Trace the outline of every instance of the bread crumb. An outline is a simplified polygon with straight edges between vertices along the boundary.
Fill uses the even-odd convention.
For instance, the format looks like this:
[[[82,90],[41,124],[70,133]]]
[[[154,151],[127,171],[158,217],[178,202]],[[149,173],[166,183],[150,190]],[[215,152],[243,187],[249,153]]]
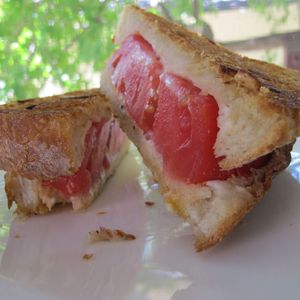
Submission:
[[[108,213],[104,211],[100,211],[95,214],[100,215],[106,214]]]
[[[20,239],[20,235],[19,234],[15,234],[14,238],[16,239]]]
[[[88,253],[86,255],[85,253],[82,257],[82,259],[87,260],[88,260],[92,259],[93,255],[94,254]]]
[[[135,240],[136,238],[134,235],[130,234],[118,229],[114,230],[103,227],[100,227],[99,230],[94,230],[89,232],[89,241],[93,243],[99,241],[108,241],[127,240]]]
[[[151,201],[145,201],[145,205],[148,206],[153,206],[155,203]]]

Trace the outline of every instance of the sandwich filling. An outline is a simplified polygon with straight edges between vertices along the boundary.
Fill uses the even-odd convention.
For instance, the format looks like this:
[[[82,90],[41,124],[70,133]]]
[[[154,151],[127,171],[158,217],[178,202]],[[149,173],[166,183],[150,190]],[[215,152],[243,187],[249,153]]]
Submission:
[[[84,156],[79,170],[71,176],[63,176],[50,180],[44,180],[42,183],[43,186],[56,190],[65,200],[72,197],[84,196],[88,194],[92,188],[102,180],[104,180],[105,174],[110,168],[111,164],[118,154],[124,141],[124,135],[119,127],[118,123],[113,120],[103,120],[96,123],[92,123],[91,127],[89,128],[85,137],[84,146],[85,144],[84,152]]]
[[[146,138],[152,141],[157,152],[161,155],[163,162],[163,169],[166,174],[174,179],[187,183],[195,184],[213,180],[225,180],[232,176],[246,176],[250,174],[251,168],[259,168],[267,163],[269,156],[264,156],[249,164],[239,168],[225,171],[220,169],[219,162],[224,157],[216,157],[214,153],[214,147],[219,129],[217,123],[219,108],[216,100],[212,95],[206,94],[197,86],[190,81],[175,74],[165,71],[163,64],[148,41],[138,34],[134,34],[127,37],[114,55],[111,61],[113,84],[125,99],[125,109],[137,125],[144,133]]]

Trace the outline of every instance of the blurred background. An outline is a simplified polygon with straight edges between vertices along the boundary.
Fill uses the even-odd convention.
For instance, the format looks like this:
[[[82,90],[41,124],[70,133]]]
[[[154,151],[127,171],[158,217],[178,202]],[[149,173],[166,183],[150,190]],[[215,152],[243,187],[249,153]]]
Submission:
[[[142,0],[138,1],[110,0],[66,0],[62,1],[52,0],[0,0],[0,102],[4,103],[8,100],[19,99],[50,95],[73,90],[99,86],[101,70],[114,47],[112,40],[113,35],[120,11],[125,3],[133,3],[169,19],[180,23],[244,55],[300,70],[300,1],[284,0],[163,0]]]

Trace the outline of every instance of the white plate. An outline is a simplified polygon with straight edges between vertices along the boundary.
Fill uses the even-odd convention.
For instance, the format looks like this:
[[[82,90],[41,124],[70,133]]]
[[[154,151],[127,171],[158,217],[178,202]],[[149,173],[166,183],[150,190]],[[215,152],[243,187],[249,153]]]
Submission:
[[[193,239],[190,228],[179,219],[166,210],[148,172],[133,149],[93,206],[84,212],[74,213],[67,207],[57,209],[49,215],[32,217],[25,220],[13,220],[12,215],[6,208],[5,194],[1,192],[0,211],[0,257],[2,256],[0,268],[0,299],[73,299],[154,299],[223,299],[298,299],[300,294],[300,184],[286,171],[279,175],[274,181],[273,187],[265,198],[233,233],[219,245],[202,253],[195,253],[193,247]],[[92,245],[88,244],[88,231],[100,227],[119,228],[138,237],[134,241],[112,242],[102,242]],[[294,176],[299,178],[300,163],[295,156],[294,164],[290,169]],[[94,257],[90,260],[81,259],[85,253],[92,253]],[[146,200],[155,202],[154,206],[144,206]],[[98,211],[104,211],[108,214],[98,215]]]

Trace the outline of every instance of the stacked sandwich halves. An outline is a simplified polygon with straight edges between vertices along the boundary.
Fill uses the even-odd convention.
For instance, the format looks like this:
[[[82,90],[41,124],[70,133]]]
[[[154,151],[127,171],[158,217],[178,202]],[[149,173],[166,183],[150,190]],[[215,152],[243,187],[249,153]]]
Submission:
[[[178,25],[133,6],[124,8],[115,40],[120,47],[110,58],[102,75],[101,87],[110,102],[123,130],[138,148],[146,163],[159,183],[161,192],[168,206],[192,225],[196,239],[195,247],[199,251],[214,245],[232,230],[264,195],[270,187],[274,175],[286,168],[290,161],[290,152],[293,144],[300,131],[300,72],[242,57],[207,39]],[[6,170],[6,188],[9,204],[17,201],[18,211],[40,213],[48,212],[55,202],[71,202],[76,209],[88,205],[95,197],[108,175],[112,173],[126,149],[125,139],[111,113],[107,103],[98,89],[84,92],[25,102],[0,108],[0,168]]]

